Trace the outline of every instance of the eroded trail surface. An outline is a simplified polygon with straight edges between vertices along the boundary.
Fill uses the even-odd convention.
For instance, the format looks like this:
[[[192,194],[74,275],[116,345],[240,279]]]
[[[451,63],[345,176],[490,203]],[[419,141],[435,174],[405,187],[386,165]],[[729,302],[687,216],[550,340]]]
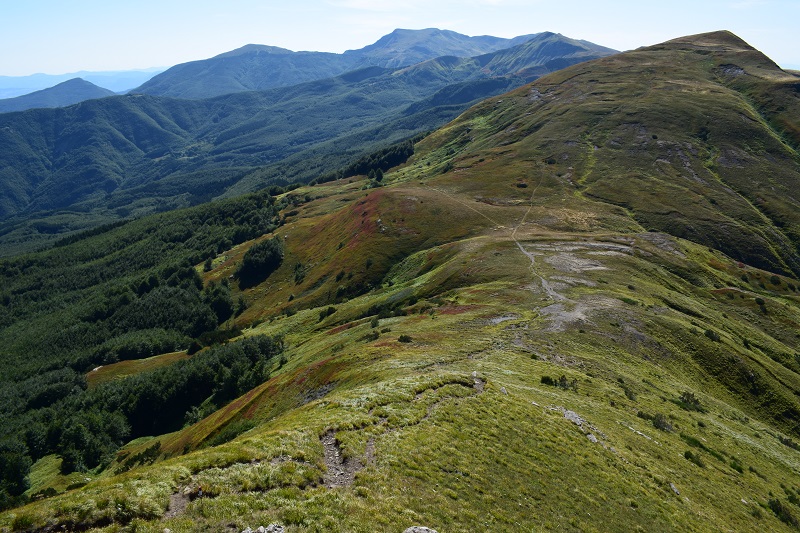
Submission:
[[[324,485],[329,488],[332,488],[352,485],[355,477],[355,473],[362,469],[364,466],[358,458],[349,457],[345,459],[336,437],[336,433],[331,430],[323,435],[320,439],[324,449],[324,460],[326,467],[326,472],[323,477]]]

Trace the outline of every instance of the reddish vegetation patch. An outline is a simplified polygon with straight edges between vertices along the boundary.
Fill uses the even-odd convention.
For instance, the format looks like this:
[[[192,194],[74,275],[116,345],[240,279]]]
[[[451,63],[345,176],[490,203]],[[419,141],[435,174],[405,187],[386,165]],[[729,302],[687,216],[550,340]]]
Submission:
[[[742,291],[736,288],[727,287],[725,288],[716,289],[712,289],[709,291],[713,294],[720,295],[724,295],[730,293],[736,294],[740,294]]]
[[[461,305],[459,306],[444,306],[437,309],[437,313],[444,315],[455,315],[464,313],[479,308],[475,305]]]
[[[373,347],[389,347],[396,348],[396,342],[397,341],[394,340],[390,341],[384,341],[373,344]]]
[[[353,322],[349,322],[349,323],[344,324],[331,329],[327,332],[330,336],[331,335],[344,331],[353,327],[357,324]]]
[[[720,271],[727,271],[727,265],[713,258],[709,260],[708,264],[713,268]]]

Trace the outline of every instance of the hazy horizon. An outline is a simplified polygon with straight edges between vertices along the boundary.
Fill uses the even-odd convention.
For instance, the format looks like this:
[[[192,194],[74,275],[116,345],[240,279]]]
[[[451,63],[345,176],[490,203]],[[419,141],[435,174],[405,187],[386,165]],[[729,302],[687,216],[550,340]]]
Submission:
[[[800,18],[800,2],[789,0],[710,0],[702,3],[680,0],[664,5],[621,0],[600,4],[586,0],[573,1],[566,7],[541,0],[406,0],[402,2],[383,0],[317,0],[289,5],[250,0],[236,0],[223,4],[209,0],[191,2],[143,0],[135,4],[118,4],[89,0],[74,6],[51,0],[33,0],[4,6],[0,43],[6,52],[0,56],[0,76],[60,75],[65,73],[143,70],[208,58],[252,43],[277,46],[296,51],[340,52],[365,47],[397,28],[419,29],[436,27],[468,35],[489,35],[508,38],[526,34],[550,31],[624,51],[682,36],[724,29],[730,30],[785,68],[800,68],[800,53],[793,23]]]

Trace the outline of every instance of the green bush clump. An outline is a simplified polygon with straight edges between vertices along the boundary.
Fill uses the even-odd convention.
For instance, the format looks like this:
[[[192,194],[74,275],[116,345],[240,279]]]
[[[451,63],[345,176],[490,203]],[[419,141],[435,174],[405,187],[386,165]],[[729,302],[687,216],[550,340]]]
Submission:
[[[684,452],[684,457],[696,465],[701,468],[705,468],[705,465],[701,458],[698,454],[694,454],[692,451],[688,450]]]
[[[284,257],[284,248],[281,238],[276,236],[271,239],[253,245],[245,254],[241,263],[236,271],[236,276],[239,280],[242,287],[250,287],[259,283],[264,280],[281,265]]]
[[[541,383],[546,385],[555,386],[565,390],[571,389],[577,392],[577,380],[575,379],[569,381],[565,375],[561,375],[557,380],[549,376],[542,376]]]
[[[653,418],[652,421],[654,427],[662,431],[671,432],[673,428],[667,416],[658,412]]]
[[[790,508],[782,503],[779,499],[773,498],[768,501],[768,506],[781,521],[789,525],[796,527],[799,525],[798,521],[791,512]]]
[[[703,412],[705,411],[701,405],[700,401],[695,395],[695,394],[689,391],[685,391],[681,393],[681,394],[677,403],[682,408],[689,411],[694,411]]]

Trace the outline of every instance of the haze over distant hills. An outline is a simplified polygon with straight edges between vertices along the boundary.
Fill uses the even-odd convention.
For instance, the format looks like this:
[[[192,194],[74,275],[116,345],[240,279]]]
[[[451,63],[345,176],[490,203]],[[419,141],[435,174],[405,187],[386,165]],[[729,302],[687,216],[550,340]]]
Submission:
[[[184,98],[204,98],[230,93],[292,85],[338,75],[348,71],[368,66],[377,66],[385,68],[399,68],[442,56],[471,57],[490,53],[516,46],[540,35],[526,35],[510,39],[487,36],[471,37],[450,31],[434,29],[418,30],[406,30],[398,29],[369,46],[339,54],[316,52],[294,52],[281,48],[259,45],[251,45],[207,59],[177,65],[158,75],[132,92]],[[614,52],[612,50],[583,42],[585,46],[601,55]]]
[[[67,106],[86,100],[116,95],[113,91],[100,87],[80,78],[75,78],[56,85],[53,87],[14,98],[0,99],[0,113],[19,111],[35,108],[50,108]]]
[[[32,92],[52,87],[60,83],[76,78],[81,78],[98,86],[112,91],[116,93],[121,93],[136,87],[164,70],[163,68],[151,68],[149,69],[118,71],[83,71],[58,75],[44,74],[35,74],[27,76],[0,76],[0,98],[10,98],[28,94]]]
[[[257,92],[240,92],[208,99],[182,99],[138,94],[84,102],[69,108],[0,115],[0,142],[7,147],[0,155],[0,242],[6,252],[94,224],[193,204],[216,197],[250,191],[277,180],[283,182],[313,178],[345,164],[376,147],[440,126],[477,100],[503,92],[566,65],[612,54],[612,50],[551,33],[541,33],[515,46],[473,58],[443,57],[400,69],[369,66],[331,78]],[[207,75],[184,77],[171,68],[167,76],[152,80],[165,89],[171,81],[181,90],[194,86],[197,93],[208,90],[210,80],[229,87],[240,82],[228,68]],[[306,57],[301,53],[282,54],[273,48],[247,47],[222,55],[238,66],[261,57]],[[296,63],[277,62],[271,72],[272,79],[287,79],[297,75]],[[329,72],[331,53],[309,61],[309,72]],[[434,36],[457,34],[438,32]]]

